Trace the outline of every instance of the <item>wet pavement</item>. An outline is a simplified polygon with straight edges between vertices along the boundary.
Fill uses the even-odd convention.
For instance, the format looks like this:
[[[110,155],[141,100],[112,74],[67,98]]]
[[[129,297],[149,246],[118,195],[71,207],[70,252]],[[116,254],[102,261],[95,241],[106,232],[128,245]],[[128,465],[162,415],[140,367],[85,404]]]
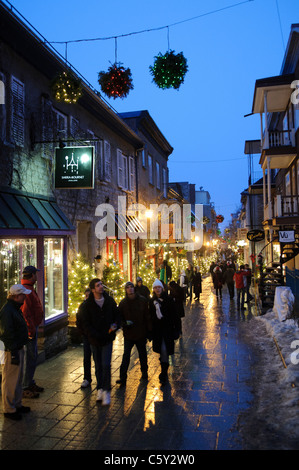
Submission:
[[[65,351],[39,365],[35,376],[37,384],[46,388],[39,398],[23,400],[23,404],[31,407],[31,412],[23,415],[21,422],[13,422],[4,418],[0,406],[0,450],[104,450],[108,451],[153,450],[243,450],[244,444],[237,428],[239,414],[248,409],[253,396],[249,385],[255,359],[250,346],[242,341],[240,333],[253,313],[247,310],[238,312],[234,301],[230,301],[226,287],[223,291],[223,300],[217,300],[209,277],[203,280],[203,291],[199,302],[194,301],[186,306],[182,337],[177,341],[169,370],[169,383],[161,387],[158,378],[160,371],[159,356],[148,346],[149,381],[139,381],[141,376],[137,351],[133,350],[126,388],[121,388],[115,383],[118,378],[123,349],[122,333],[118,332],[113,351],[111,405],[107,407],[96,401],[96,384],[93,371],[93,381],[89,389],[80,389],[83,378],[83,349],[81,345],[71,346]]]

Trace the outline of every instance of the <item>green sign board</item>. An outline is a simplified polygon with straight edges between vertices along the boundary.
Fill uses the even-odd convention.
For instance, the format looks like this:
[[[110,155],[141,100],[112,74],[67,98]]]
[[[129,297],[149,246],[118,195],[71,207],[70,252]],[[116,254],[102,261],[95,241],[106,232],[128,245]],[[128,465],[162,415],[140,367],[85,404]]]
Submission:
[[[61,189],[76,188],[74,189],[86,188],[90,189],[94,187],[94,147],[81,146],[83,147],[73,147],[55,148],[55,189]]]

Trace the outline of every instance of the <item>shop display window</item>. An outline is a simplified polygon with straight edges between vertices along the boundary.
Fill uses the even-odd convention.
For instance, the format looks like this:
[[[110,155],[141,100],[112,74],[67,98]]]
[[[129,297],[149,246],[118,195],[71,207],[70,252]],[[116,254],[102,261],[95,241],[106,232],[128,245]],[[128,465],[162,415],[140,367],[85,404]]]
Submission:
[[[0,242],[0,309],[6,301],[8,289],[13,285],[21,283],[22,273],[24,267],[28,265],[32,265],[36,266],[37,262],[37,258],[36,239],[1,239]]]
[[[63,287],[64,283],[63,274],[63,238],[44,238],[44,284],[45,292],[44,290],[45,302],[45,318],[46,320],[64,312],[64,292]]]

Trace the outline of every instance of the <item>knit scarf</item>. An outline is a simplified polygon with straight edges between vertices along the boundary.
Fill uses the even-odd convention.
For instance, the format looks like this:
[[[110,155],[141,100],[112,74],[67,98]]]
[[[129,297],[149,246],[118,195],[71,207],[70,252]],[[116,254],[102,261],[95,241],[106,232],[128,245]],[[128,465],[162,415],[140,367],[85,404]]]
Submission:
[[[160,309],[160,305],[159,301],[155,300],[153,301],[155,302],[153,302],[155,306],[156,310],[156,315],[159,320],[163,318],[163,316]],[[161,300],[162,302],[162,299]]]

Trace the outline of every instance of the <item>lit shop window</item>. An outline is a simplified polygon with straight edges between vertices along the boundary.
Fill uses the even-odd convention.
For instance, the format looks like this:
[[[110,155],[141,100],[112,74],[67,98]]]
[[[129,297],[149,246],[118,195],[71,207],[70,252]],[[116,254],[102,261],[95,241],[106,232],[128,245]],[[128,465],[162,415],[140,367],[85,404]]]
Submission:
[[[45,318],[49,319],[59,314],[64,312],[63,276],[63,239],[55,238],[48,239],[46,238],[44,242],[44,272],[45,280],[44,278],[45,286]]]
[[[0,308],[6,301],[8,289],[13,285],[21,282],[23,268],[28,265],[32,265],[36,266],[37,262],[36,249],[36,239],[1,239],[0,242]]]

